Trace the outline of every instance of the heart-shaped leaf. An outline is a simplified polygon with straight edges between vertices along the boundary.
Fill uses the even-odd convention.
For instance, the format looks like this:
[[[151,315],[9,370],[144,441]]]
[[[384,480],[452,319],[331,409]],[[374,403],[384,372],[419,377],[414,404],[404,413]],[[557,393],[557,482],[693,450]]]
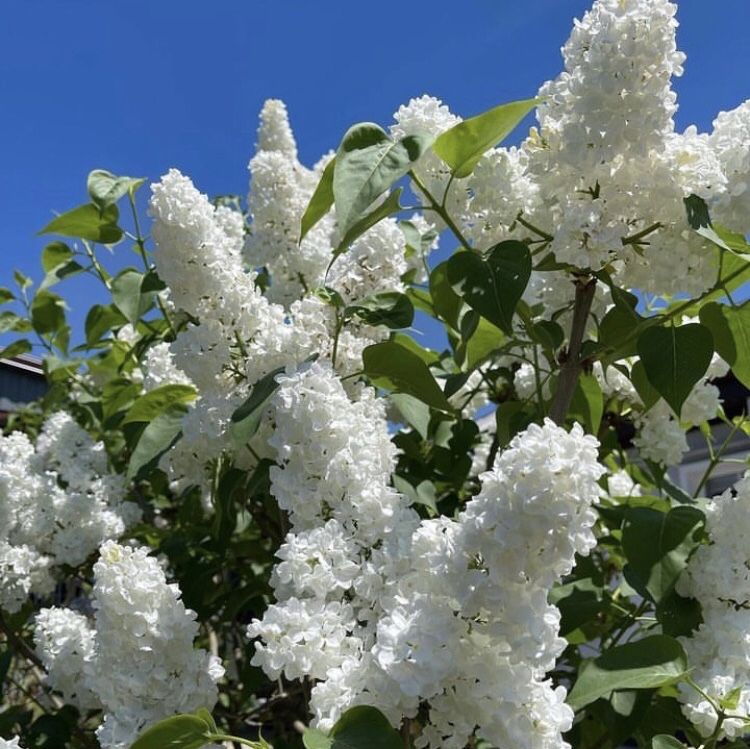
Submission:
[[[508,334],[512,334],[513,315],[529,280],[532,268],[530,252],[526,244],[512,239],[495,245],[484,258],[473,252],[465,251],[454,254],[447,262],[447,270],[448,278],[453,288],[464,300],[474,310]]]
[[[372,123],[363,123],[354,126],[347,131],[337,151],[333,174],[332,187],[339,229],[344,236],[372,205],[374,201],[409,171],[422,154],[431,144],[431,137],[421,134],[410,135],[394,142],[381,127]]]
[[[637,349],[649,381],[679,417],[684,402],[697,382],[705,375],[713,355],[713,338],[708,328],[701,324],[692,323],[680,326],[651,327],[644,330],[638,338]]]

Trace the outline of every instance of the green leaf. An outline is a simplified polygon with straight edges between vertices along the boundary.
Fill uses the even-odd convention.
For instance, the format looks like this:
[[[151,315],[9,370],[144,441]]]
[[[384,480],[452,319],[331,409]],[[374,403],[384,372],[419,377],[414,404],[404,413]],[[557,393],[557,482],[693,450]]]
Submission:
[[[435,312],[439,317],[450,325],[454,330],[458,331],[460,327],[460,318],[463,305],[463,300],[454,290],[448,278],[448,262],[444,261],[437,266],[430,272],[429,283],[432,305]]]
[[[474,252],[464,251],[454,254],[447,262],[448,278],[453,288],[471,307],[488,320],[508,334],[512,335],[512,323],[514,313],[529,280],[531,272],[531,259],[529,250],[526,244],[513,240],[508,240],[500,243],[491,248],[484,259]]]
[[[409,135],[395,142],[378,126],[372,123],[361,123],[350,128],[344,136],[336,154],[332,185],[337,221],[340,230],[345,236],[372,205],[374,201],[389,189],[395,182],[406,174],[429,146],[432,140],[430,136],[419,134]]]
[[[660,600],[655,609],[655,614],[664,634],[674,637],[689,636],[702,624],[702,609],[700,604],[696,599],[682,597],[673,590]]]
[[[126,319],[134,325],[152,305],[154,296],[152,292],[142,293],[142,286],[144,279],[144,274],[132,268],[128,268],[120,272],[111,282],[111,292],[113,302]]]
[[[517,433],[523,430],[534,420],[534,416],[525,409],[524,404],[518,401],[506,401],[498,406],[495,413],[497,432],[500,447],[505,447]]]
[[[652,749],[687,749],[683,743],[673,736],[665,734],[658,734],[652,738]]]
[[[390,390],[408,394],[441,411],[452,412],[450,404],[425,363],[417,354],[393,341],[385,341],[365,348],[363,354],[364,371],[377,386]]]
[[[175,406],[155,417],[153,421],[147,424],[140,436],[130,459],[127,474],[128,480],[145,476],[156,467],[159,458],[173,446],[181,436],[182,421],[186,408]]]
[[[399,212],[403,208],[400,204],[400,199],[403,189],[399,187],[389,195],[387,199],[383,202],[371,212],[365,215],[354,223],[348,230],[334,252],[332,262],[340,255],[345,252],[354,241],[373,226],[385,218]]]
[[[26,276],[21,272],[17,270],[14,270],[13,274],[16,284],[22,289],[26,289],[33,285],[33,281],[27,276]]]
[[[604,408],[604,401],[602,391],[597,378],[591,374],[582,374],[579,379],[574,392],[569,411],[570,417],[579,422],[584,426],[587,433],[597,435],[600,426]]]
[[[14,294],[8,289],[4,287],[0,287],[0,304],[5,304],[14,301],[16,298]]]
[[[396,292],[383,292],[360,300],[347,307],[344,312],[346,316],[355,315],[368,325],[374,326],[383,325],[392,329],[406,328],[412,324],[414,315],[414,308],[408,297],[404,294]]]
[[[750,301],[736,307],[719,304],[712,302],[700,309],[700,322],[711,330],[716,351],[730,366],[734,374],[746,387],[750,387]]]
[[[391,340],[415,354],[426,364],[430,366],[439,362],[439,356],[435,351],[425,348],[418,343],[410,336],[406,334],[397,332],[393,335]]]
[[[436,502],[436,490],[434,484],[428,480],[421,481],[417,486],[413,486],[408,480],[395,474],[393,478],[394,487],[409,500],[409,504],[414,505],[422,505],[427,507],[437,516],[438,510]]]
[[[25,339],[20,339],[0,349],[0,358],[9,359],[32,351],[32,347],[29,341]]]
[[[29,320],[13,312],[5,311],[0,314],[0,333],[13,332],[28,332],[32,330],[32,326]]]
[[[85,323],[86,342],[90,346],[95,344],[101,340],[104,335],[114,327],[126,323],[127,321],[123,314],[113,305],[103,305],[97,304],[92,306],[87,315]]]
[[[122,423],[149,422],[175,405],[184,406],[195,400],[197,394],[195,389],[190,385],[178,384],[167,384],[154,389],[139,397],[128,411]]]
[[[651,408],[661,397],[659,393],[651,384],[648,379],[643,363],[639,360],[634,363],[631,369],[630,375],[630,379],[646,409]]]
[[[533,108],[540,102],[537,98],[517,101],[501,105],[459,123],[439,136],[433,144],[433,149],[441,159],[449,165],[457,178],[462,178],[471,174],[484,153],[504,140]]]
[[[268,402],[279,386],[276,380],[277,376],[285,371],[285,367],[279,367],[266,375],[255,383],[249,396],[241,406],[235,410],[231,417],[230,432],[232,439],[237,446],[245,446],[257,431],[266,406]]]
[[[122,238],[123,232],[117,225],[119,214],[116,205],[111,205],[101,211],[96,205],[91,203],[82,205],[55,218],[38,233],[43,234],[56,234],[84,239],[105,244],[114,244]]]
[[[161,721],[143,731],[129,749],[197,749],[211,742],[211,729],[205,720],[197,715],[184,714],[172,716]]]
[[[195,712],[195,716],[204,721],[210,729],[212,733],[217,733],[218,730],[216,724],[212,715],[210,711],[205,708],[200,708]]]
[[[323,172],[320,180],[301,219],[301,228],[299,242],[300,244],[311,228],[327,214],[334,202],[333,183],[335,164],[335,157],[326,166]]]
[[[303,734],[303,742],[306,749],[404,749],[400,735],[390,724],[385,716],[375,708],[367,706],[357,706],[346,711],[337,722],[328,735],[316,729],[307,729]]]
[[[46,334],[57,333],[65,324],[65,304],[61,297],[49,291],[41,290],[35,296],[30,305],[31,319],[34,330],[41,335]]]
[[[500,329],[484,318],[480,316],[476,328],[467,341],[459,347],[456,353],[458,358],[464,358],[464,370],[471,371],[482,363],[494,352],[505,344],[507,340],[504,334]]]
[[[60,241],[49,243],[43,250],[41,261],[46,275],[39,288],[46,289],[68,276],[77,274],[84,271],[83,266],[73,259],[75,253],[68,245]]]
[[[622,534],[622,547],[628,562],[625,568],[627,582],[642,595],[658,603],[673,590],[691,555],[698,546],[705,521],[705,515],[695,507],[682,505],[664,513],[644,507],[630,509],[626,516]]]
[[[40,285],[40,290],[48,288],[56,284],[64,278],[84,272],[84,267],[74,260],[69,262],[54,269],[49,273],[45,277]]]
[[[390,400],[396,407],[407,423],[415,429],[423,439],[427,439],[429,425],[431,414],[429,406],[417,398],[413,396],[402,393],[394,393],[390,395]]]
[[[616,350],[617,354],[613,359],[615,360],[636,355],[636,337],[631,337],[633,333],[643,322],[644,318],[636,312],[637,297],[627,292],[617,289],[618,295],[613,288],[614,306],[605,314],[599,325],[599,342]],[[631,343],[623,348],[621,341],[630,339]]]
[[[637,341],[638,353],[644,366],[648,380],[679,417],[683,404],[695,385],[706,373],[713,354],[713,339],[711,333],[703,324],[690,324],[680,326],[650,327],[642,332]]]
[[[743,689],[742,686],[737,686],[728,692],[719,702],[720,707],[725,710],[732,711],[737,710]]]
[[[564,637],[589,622],[594,621],[601,612],[607,609],[609,602],[602,587],[595,584],[590,577],[554,587],[550,594],[550,603],[554,604],[560,611],[561,618],[560,629],[560,635]]]
[[[586,663],[579,673],[579,677],[568,696],[568,703],[575,711],[616,690],[627,689],[650,689],[672,684],[680,680],[686,674],[688,666],[686,654],[678,641],[665,635],[655,635],[607,650],[602,655]]]
[[[145,178],[135,178],[124,176],[117,176],[105,170],[98,169],[90,172],[87,181],[87,190],[93,202],[102,210],[115,203],[128,192],[132,195],[145,182]]]
[[[73,250],[66,244],[60,241],[56,241],[48,244],[43,249],[41,258],[41,262],[44,272],[48,273],[55,268],[71,260],[74,254]]]

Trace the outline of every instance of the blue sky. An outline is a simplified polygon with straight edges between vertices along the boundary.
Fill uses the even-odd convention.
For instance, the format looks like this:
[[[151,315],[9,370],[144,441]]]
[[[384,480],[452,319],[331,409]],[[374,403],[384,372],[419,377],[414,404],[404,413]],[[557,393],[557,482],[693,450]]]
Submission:
[[[85,178],[92,167],[154,179],[174,165],[189,175],[208,194],[247,192],[246,165],[253,147],[258,112],[264,99],[277,96],[287,102],[303,160],[310,163],[336,144],[349,124],[363,120],[388,122],[400,103],[425,92],[441,97],[459,114],[467,116],[504,101],[529,97],[562,67],[559,49],[569,34],[573,19],[589,8],[590,0],[414,0],[401,4],[322,0],[316,3],[299,0],[119,0],[5,0],[0,28],[0,212],[2,231],[0,285],[10,285],[13,267],[40,279],[39,253],[47,240],[34,235],[53,215],[86,201]],[[679,127],[694,123],[706,130],[717,111],[732,108],[750,96],[749,0],[683,0],[680,4],[679,47],[688,54],[685,76],[676,83],[680,98]],[[79,324],[93,300],[84,284],[72,280],[57,289],[67,297],[73,322]],[[115,249],[112,266],[136,264],[125,243]]]

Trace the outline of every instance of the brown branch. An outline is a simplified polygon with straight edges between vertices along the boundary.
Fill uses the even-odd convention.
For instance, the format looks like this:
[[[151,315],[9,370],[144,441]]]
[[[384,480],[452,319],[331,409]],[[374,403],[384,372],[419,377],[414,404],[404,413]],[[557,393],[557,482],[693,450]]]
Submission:
[[[582,368],[580,356],[586,325],[593,301],[596,289],[596,279],[580,277],[575,280],[576,290],[569,344],[566,356],[560,370],[557,388],[550,409],[549,416],[558,426],[563,424],[570,406]]]

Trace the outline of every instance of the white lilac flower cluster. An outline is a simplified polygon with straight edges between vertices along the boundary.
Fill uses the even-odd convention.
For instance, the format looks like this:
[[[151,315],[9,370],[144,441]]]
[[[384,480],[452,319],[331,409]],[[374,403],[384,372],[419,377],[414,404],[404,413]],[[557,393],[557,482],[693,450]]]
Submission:
[[[102,709],[105,717],[97,732],[98,741],[106,749],[126,749],[143,729],[172,714],[212,708],[217,698],[216,683],[225,673],[218,659],[204,651],[192,648],[198,629],[194,612],[185,608],[177,585],[167,583],[164,572],[156,559],[148,555],[146,549],[123,546],[109,540],[101,547],[99,561],[95,564],[92,600],[94,611],[93,621],[82,614],[67,608],[42,609],[36,618],[35,639],[37,651],[47,671],[49,684],[64,696],[66,701],[82,709]]]
[[[450,181],[446,168],[429,152],[414,170],[439,200],[450,183],[447,205],[467,237],[480,250],[525,231],[516,220],[519,214],[552,237],[551,248],[557,260],[584,269],[608,268],[618,285],[658,295],[702,292],[715,281],[717,268],[711,246],[689,229],[683,199],[694,193],[708,202],[716,217],[737,232],[747,233],[750,188],[750,104],[720,114],[710,135],[699,134],[693,126],[682,133],[675,132],[676,95],[671,86],[672,77],[681,75],[684,55],[675,48],[676,5],[668,0],[597,0],[575,27],[563,50],[565,70],[539,90],[538,125],[519,148],[496,148],[485,153],[470,178]],[[395,134],[423,131],[437,135],[460,121],[439,100],[424,95],[398,110]],[[572,299],[573,287],[559,271],[535,273],[531,285],[550,315]],[[641,243],[626,241],[641,234]]]
[[[750,589],[750,555],[747,541],[746,522],[750,506],[750,471],[733,488],[708,502],[705,508],[707,533],[711,544],[700,546],[691,559],[687,569],[678,582],[677,591],[682,595],[696,598],[701,603],[703,622],[691,637],[681,639],[687,653],[693,680],[717,703],[736,688],[740,689],[737,707],[728,712],[737,715],[750,715]],[[688,687],[681,688],[684,714],[706,737],[716,728],[717,715],[709,700]],[[722,737],[739,738],[747,733],[747,723],[743,719],[726,717],[721,725]]]
[[[0,608],[13,613],[24,604],[30,594],[47,595],[55,585],[54,570],[61,565],[79,566],[106,540],[117,538],[141,516],[136,504],[124,501],[126,486],[124,477],[109,470],[104,444],[93,440],[66,412],[60,411],[49,416],[43,425],[35,445],[20,431],[0,437]]]
[[[249,165],[251,177],[248,204],[252,222],[244,250],[246,261],[253,268],[264,267],[270,275],[269,299],[290,306],[310,291],[325,285],[338,291],[347,303],[383,291],[400,291],[404,289],[401,277],[410,269],[422,269],[422,258],[417,254],[406,257],[406,239],[394,218],[381,221],[355,241],[347,253],[338,258],[327,274],[333,251],[340,238],[336,228],[335,213],[329,213],[309,231],[300,244],[301,219],[325,167],[333,156],[327,153],[310,171],[299,162],[296,145],[284,104],[277,100],[269,100],[263,107],[258,135],[257,150]],[[421,230],[426,234],[430,227],[422,221]]]
[[[257,152],[250,163],[251,181],[249,204],[252,226],[246,238],[241,214],[225,207],[216,207],[181,174],[173,169],[154,186],[150,209],[154,219],[155,265],[170,291],[170,303],[192,320],[172,344],[155,346],[147,356],[144,385],[148,390],[166,382],[194,383],[200,395],[185,418],[182,440],[161,460],[176,489],[208,484],[204,466],[213,458],[233,450],[228,428],[230,417],[259,378],[280,367],[295,366],[314,354],[331,361],[342,376],[360,370],[362,349],[388,335],[384,329],[353,323],[340,330],[334,309],[315,293],[325,282],[348,303],[382,291],[403,291],[401,276],[410,270],[423,270],[423,258],[416,252],[407,257],[405,235],[394,220],[384,220],[363,234],[326,274],[337,238],[334,215],[326,216],[298,245],[301,218],[326,159],[311,172],[299,163],[294,139],[283,103],[270,99],[262,109]],[[268,429],[262,429],[249,451],[235,457],[246,468],[267,450]],[[264,294],[257,273],[262,266],[270,276],[270,285]],[[413,222],[418,231],[427,236],[432,228],[417,217]]]
[[[9,740],[4,739],[0,736],[0,749],[22,749],[19,744],[19,740],[17,736]]]
[[[276,430],[272,441],[278,451],[280,467],[271,471],[272,491],[292,521],[292,530],[280,550],[272,581],[277,600],[247,631],[257,641],[254,661],[271,677],[314,678],[310,704],[318,726],[328,729],[346,708],[359,704],[376,705],[395,724],[416,715],[421,703],[429,703],[429,719],[416,743],[421,747],[463,747],[474,732],[497,746],[560,747],[561,733],[572,726],[572,712],[564,703],[565,689],[556,688],[544,677],[565,645],[558,635],[559,612],[546,602],[550,587],[573,567],[575,553],[585,554],[596,544],[592,529],[603,467],[597,462],[597,442],[576,426],[569,434],[549,421],[518,436],[498,458],[492,471],[482,475],[482,490],[456,519],[421,520],[388,485],[394,456],[380,402],[363,393],[359,401],[351,401],[331,369],[315,364],[284,378],[274,401]]]

